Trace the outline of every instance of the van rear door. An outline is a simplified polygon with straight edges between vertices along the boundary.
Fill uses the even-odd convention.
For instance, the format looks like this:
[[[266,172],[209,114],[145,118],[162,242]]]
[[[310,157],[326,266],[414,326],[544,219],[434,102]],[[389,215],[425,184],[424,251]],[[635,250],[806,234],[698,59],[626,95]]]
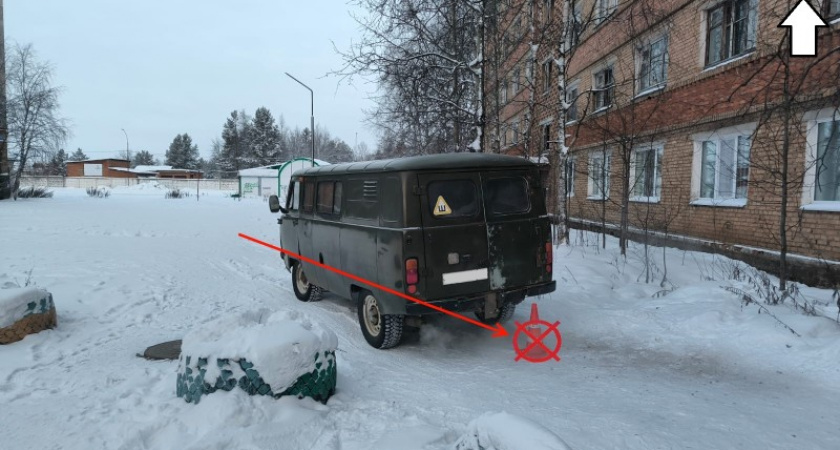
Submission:
[[[538,172],[525,169],[482,173],[482,185],[488,237],[490,286],[492,290],[511,289],[531,285],[550,280],[551,274],[546,273],[546,256],[545,245],[550,239],[550,225],[545,213],[545,201],[540,186]]]
[[[449,173],[445,174],[418,174],[418,181],[422,212],[421,216],[424,230],[424,258],[421,275],[425,275],[426,287],[420,294],[428,300],[445,299],[488,291],[489,287],[487,231],[484,220],[484,210],[481,198],[481,180],[478,173]]]

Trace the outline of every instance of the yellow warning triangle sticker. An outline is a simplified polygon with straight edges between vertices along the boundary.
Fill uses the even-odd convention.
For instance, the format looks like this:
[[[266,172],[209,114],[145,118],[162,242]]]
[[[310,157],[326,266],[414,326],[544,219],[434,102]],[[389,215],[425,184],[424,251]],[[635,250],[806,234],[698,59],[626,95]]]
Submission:
[[[440,195],[437,200],[434,209],[434,215],[437,216],[448,215],[452,213],[452,211],[450,207],[443,197],[444,196]]]

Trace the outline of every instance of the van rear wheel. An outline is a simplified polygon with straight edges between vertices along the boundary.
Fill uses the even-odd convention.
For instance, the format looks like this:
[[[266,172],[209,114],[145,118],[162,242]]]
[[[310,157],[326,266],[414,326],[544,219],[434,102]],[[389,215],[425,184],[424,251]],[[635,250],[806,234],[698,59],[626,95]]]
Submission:
[[[301,262],[295,262],[292,269],[293,285],[294,292],[297,299],[304,302],[308,302],[317,300],[320,294],[320,289],[310,283],[300,263]]]
[[[362,290],[358,294],[358,316],[362,332],[368,343],[375,348],[382,349],[387,349],[397,346],[401,340],[405,315],[385,314],[381,313],[381,305],[379,301],[371,292]]]
[[[494,325],[498,323],[503,323],[509,320],[514,315],[515,311],[517,305],[512,302],[506,302],[501,307],[497,316],[493,318],[485,318],[483,309],[479,310],[475,312],[476,317],[482,322],[487,324]]]

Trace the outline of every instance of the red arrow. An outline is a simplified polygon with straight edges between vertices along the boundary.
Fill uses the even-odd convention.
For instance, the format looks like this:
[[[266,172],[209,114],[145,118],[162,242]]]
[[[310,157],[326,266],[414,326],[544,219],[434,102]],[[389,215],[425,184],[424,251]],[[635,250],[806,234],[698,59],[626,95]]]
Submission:
[[[242,238],[275,250],[313,265],[326,269],[343,276],[380,290],[389,293],[448,315],[455,318],[489,330],[495,333],[490,337],[505,337],[509,335],[505,328],[499,323],[494,327],[469,318],[451,311],[412,297],[408,295],[362,278],[325,264],[320,263],[311,259],[265,242],[239,232],[238,236]]]

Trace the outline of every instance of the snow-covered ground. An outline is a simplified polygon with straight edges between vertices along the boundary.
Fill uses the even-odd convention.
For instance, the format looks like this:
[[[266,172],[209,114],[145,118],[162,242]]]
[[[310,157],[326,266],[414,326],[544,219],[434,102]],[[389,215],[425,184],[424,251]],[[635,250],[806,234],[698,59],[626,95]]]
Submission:
[[[537,300],[543,320],[562,322],[562,361],[540,364],[516,361],[510,338],[493,339],[487,330],[439,316],[395,350],[381,351],[368,347],[359,329],[353,305],[331,295],[316,303],[298,303],[278,253],[238,238],[240,232],[276,244],[278,235],[276,220],[263,200],[234,200],[214,191],[184,199],[164,199],[163,190],[114,188],[109,198],[89,198],[83,190],[56,189],[54,198],[0,202],[0,288],[33,283],[52,292],[58,313],[58,327],[0,348],[0,449],[244,449],[389,450],[452,449],[480,438],[497,450],[535,449],[538,441],[548,448],[563,448],[561,439],[575,449],[839,449],[840,326],[832,320],[837,309],[820,307],[829,318],[805,316],[785,305],[771,311],[802,336],[798,338],[754,306],[742,307],[737,296],[722,287],[741,284],[725,280],[720,256],[667,250],[669,279],[678,287],[664,296],[658,283],[639,283],[641,247],[634,245],[626,262],[619,257],[614,239],[602,250],[593,235],[575,233],[574,245],[555,250],[556,292]],[[216,392],[194,405],[175,397],[177,362],[150,362],[134,355],[151,345],[181,337],[199,325],[260,308],[297,311],[338,335],[338,389],[326,405],[307,400],[250,397],[242,391]],[[831,292],[805,288],[808,298],[828,304]],[[520,307],[513,320],[527,321],[529,307]],[[657,267],[662,267],[660,248],[655,251]]]

